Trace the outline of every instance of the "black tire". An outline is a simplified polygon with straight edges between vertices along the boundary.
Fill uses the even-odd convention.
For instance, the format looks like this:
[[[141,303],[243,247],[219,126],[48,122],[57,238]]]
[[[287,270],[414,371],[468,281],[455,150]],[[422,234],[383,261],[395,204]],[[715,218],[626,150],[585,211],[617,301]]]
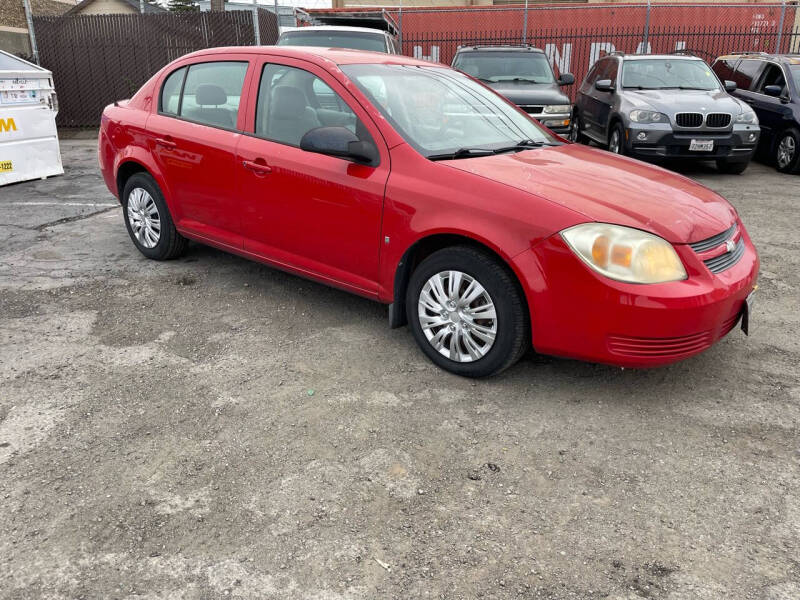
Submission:
[[[744,172],[749,165],[749,161],[745,162],[740,161],[738,162],[729,162],[725,159],[721,159],[716,161],[718,171],[725,174],[740,174]]]
[[[588,144],[589,140],[587,136],[582,132],[582,125],[579,113],[576,111],[573,116],[569,139],[575,143]]]
[[[494,375],[508,368],[520,359],[530,344],[528,316],[522,293],[513,275],[508,268],[487,252],[468,246],[454,246],[437,251],[422,261],[412,274],[406,293],[406,308],[408,321],[415,339],[425,355],[438,366],[455,374],[467,377],[484,377]],[[460,271],[477,281],[488,293],[494,306],[496,315],[496,335],[493,343],[482,357],[466,362],[457,361],[443,355],[428,340],[421,326],[418,305],[421,292],[430,278],[444,271]]]
[[[624,133],[624,129],[621,123],[617,121],[613,124],[609,133],[608,144],[608,150],[613,153],[621,155],[625,155],[627,154],[626,150]],[[617,150],[613,149],[613,142],[615,134],[618,138],[618,143]]]
[[[138,250],[146,257],[155,260],[169,260],[181,256],[187,248],[188,240],[179,234],[174,225],[166,203],[160,189],[152,177],[147,173],[136,173],[129,178],[125,184],[122,197],[123,216],[128,233]],[[137,237],[133,230],[127,207],[133,191],[141,189],[147,192],[154,202],[157,209],[160,223],[160,232],[157,243],[152,247],[146,247]]]
[[[773,146],[772,158],[777,170],[784,173],[796,173],[800,168],[800,131],[794,128],[789,128],[780,133],[775,139]],[[787,160],[782,155],[782,144],[792,145],[793,153]]]

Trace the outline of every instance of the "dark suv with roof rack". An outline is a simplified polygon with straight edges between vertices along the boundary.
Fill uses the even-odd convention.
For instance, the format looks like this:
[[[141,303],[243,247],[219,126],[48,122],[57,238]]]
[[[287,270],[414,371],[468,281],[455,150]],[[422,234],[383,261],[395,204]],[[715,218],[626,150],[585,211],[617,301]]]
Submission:
[[[720,81],[707,64],[698,57],[686,55],[628,55],[613,53],[598,60],[589,71],[578,92],[575,109],[573,136],[574,141],[593,141],[605,146],[612,152],[645,159],[690,158],[702,160],[715,160],[720,171],[739,174],[745,170],[756,148],[759,136],[758,118],[747,104],[728,94],[736,85],[730,81]]]
[[[730,79],[738,85],[733,95],[750,105],[758,117],[761,130],[760,149],[770,157],[779,171],[790,173],[800,171],[800,55],[777,55],[762,53],[736,53],[718,57],[711,67],[720,78]]]
[[[571,105],[569,97],[561,91],[559,87],[574,84],[574,75],[565,72],[556,79],[548,58],[542,50],[531,46],[470,46],[459,47],[452,61],[452,67],[472,76],[490,87],[539,121],[554,132],[564,135],[569,135],[571,127]]]

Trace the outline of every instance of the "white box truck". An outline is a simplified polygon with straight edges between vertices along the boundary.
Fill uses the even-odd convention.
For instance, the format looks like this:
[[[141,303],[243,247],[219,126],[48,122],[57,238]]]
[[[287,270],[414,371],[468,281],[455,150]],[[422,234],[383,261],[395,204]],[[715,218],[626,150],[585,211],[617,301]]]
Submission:
[[[62,174],[63,170],[55,121],[58,105],[50,71],[0,50],[0,186],[11,183]]]

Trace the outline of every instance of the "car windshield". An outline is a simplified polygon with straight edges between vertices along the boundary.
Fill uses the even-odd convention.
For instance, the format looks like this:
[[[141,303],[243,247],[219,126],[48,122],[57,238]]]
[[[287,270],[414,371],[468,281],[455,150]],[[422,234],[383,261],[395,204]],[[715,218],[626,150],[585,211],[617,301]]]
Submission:
[[[387,52],[383,34],[365,32],[339,31],[311,30],[309,31],[295,31],[282,34],[276,45],[288,45],[321,47],[344,48],[382,52]]]
[[[625,61],[623,68],[622,83],[623,88],[650,89],[682,89],[715,90],[720,89],[719,82],[711,69],[703,61],[675,58],[665,58],[661,59],[638,59]]]
[[[455,158],[498,151],[511,151],[537,145],[558,143],[557,139],[490,90],[458,72],[449,68],[405,65],[352,64],[341,67],[343,71],[370,99],[375,106],[409,144],[429,158],[444,158],[450,153]]]
[[[554,76],[547,58],[544,54],[536,52],[512,52],[494,51],[480,52],[471,51],[460,53],[454,62],[453,67],[483,81],[493,83],[504,81],[523,81],[542,84],[554,83]]]

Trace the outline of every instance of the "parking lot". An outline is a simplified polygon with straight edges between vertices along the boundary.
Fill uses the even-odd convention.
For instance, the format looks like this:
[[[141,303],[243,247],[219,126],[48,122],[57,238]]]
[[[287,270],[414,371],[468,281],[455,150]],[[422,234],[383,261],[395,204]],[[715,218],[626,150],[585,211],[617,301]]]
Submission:
[[[762,266],[750,337],[737,329],[706,353],[670,367],[637,371],[531,355],[497,378],[475,381],[449,375],[426,361],[406,328],[389,330],[386,307],[196,244],[178,261],[159,263],[143,259],[128,238],[119,208],[99,177],[94,139],[62,142],[65,176],[0,188],[0,598],[144,598],[407,599],[425,598],[800,599],[800,179],[756,162],[741,176],[719,175],[712,165],[680,167],[684,173],[725,195],[738,210],[760,253]]]

